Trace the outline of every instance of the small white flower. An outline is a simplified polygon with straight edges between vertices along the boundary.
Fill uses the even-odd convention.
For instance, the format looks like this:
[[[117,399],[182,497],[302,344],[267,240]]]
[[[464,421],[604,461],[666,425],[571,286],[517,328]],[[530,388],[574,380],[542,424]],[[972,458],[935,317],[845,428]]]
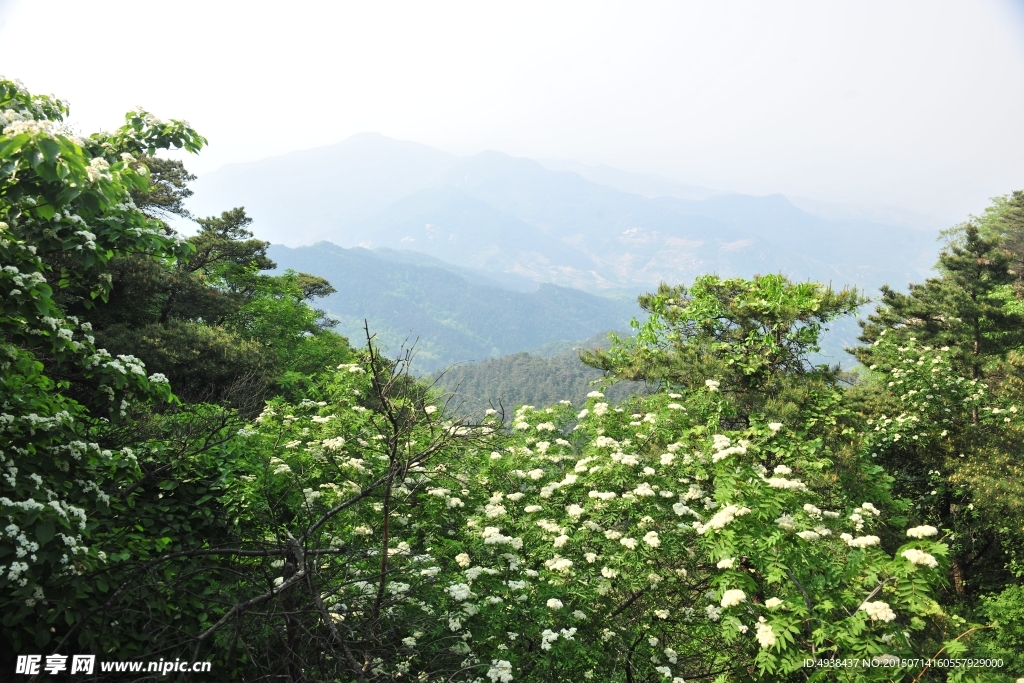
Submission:
[[[717,564],[717,568],[722,569],[733,569],[735,562],[735,558],[726,558],[721,560]]]
[[[437,407],[433,405],[429,405],[424,408],[425,413],[429,415],[434,413],[437,411]]]
[[[770,610],[774,609],[779,606],[783,604],[782,600],[776,597],[772,597],[765,601],[765,607]]]
[[[462,567],[468,567],[471,563],[469,555],[465,553],[460,553],[454,558],[457,564]]]
[[[554,610],[558,610],[563,608],[563,603],[559,599],[553,598],[548,599],[546,604],[549,609]]]

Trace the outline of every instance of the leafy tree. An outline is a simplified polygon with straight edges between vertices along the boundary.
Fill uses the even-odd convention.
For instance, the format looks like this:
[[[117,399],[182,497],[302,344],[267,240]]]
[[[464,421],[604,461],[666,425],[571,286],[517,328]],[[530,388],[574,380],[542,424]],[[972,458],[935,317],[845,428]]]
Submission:
[[[197,151],[206,141],[180,121],[164,122],[141,110],[130,112],[123,127],[111,134],[96,134],[84,139],[73,136],[60,124],[68,110],[62,101],[30,95],[18,82],[0,80],[0,291],[0,343],[5,360],[0,365],[0,456],[5,473],[1,483],[0,508],[8,522],[0,547],[3,656],[47,644],[70,610],[79,609],[103,589],[89,582],[90,573],[115,559],[92,546],[111,507],[111,494],[139,473],[133,451],[103,447],[96,436],[109,424],[95,419],[103,415],[116,421],[133,402],[163,401],[172,397],[165,377],[148,373],[136,357],[127,354],[115,357],[95,345],[90,324],[65,313],[54,294],[52,264],[60,264],[59,286],[79,296],[86,311],[107,298],[111,288],[110,261],[116,257],[144,251],[171,260],[188,255],[190,248],[130,205],[130,191],[146,187],[148,172],[135,158],[171,146]],[[47,371],[56,365],[72,369],[93,388],[86,400],[96,408],[93,414],[66,393],[69,381]]]
[[[1015,582],[1024,527],[1022,521],[1021,454],[1017,410],[1023,398],[1020,379],[1023,310],[1016,291],[1015,255],[1004,246],[1013,239],[1014,214],[1019,195],[999,199],[983,216],[953,230],[936,266],[940,274],[904,294],[885,287],[880,306],[864,325],[857,356],[869,369],[861,383],[848,393],[848,401],[862,412],[876,431],[889,433],[889,440],[880,441],[876,459],[895,477],[894,493],[912,502],[917,514],[950,531],[950,585],[953,591],[946,599],[980,618],[992,612],[984,598]],[[980,638],[985,642],[1000,642],[1017,637],[1003,627]]]
[[[149,185],[144,191],[137,189],[131,192],[131,198],[139,209],[148,216],[155,219],[161,219],[173,216],[192,218],[183,201],[194,194],[187,184],[197,178],[185,169],[183,162],[176,159],[167,159],[154,156],[144,156],[141,161],[149,171]]]
[[[180,122],[165,123],[142,111],[130,112],[125,126],[114,134],[75,138],[59,126],[67,108],[59,101],[31,96],[18,83],[0,80],[0,240],[2,303],[0,340],[7,362],[0,366],[0,456],[4,470],[0,507],[8,522],[0,546],[1,657],[49,648],[62,652],[99,652],[127,658],[166,650],[209,621],[211,596],[229,594],[238,584],[238,574],[222,554],[208,551],[238,539],[237,520],[225,515],[222,497],[230,487],[229,444],[244,424],[234,412],[210,405],[175,406],[168,378],[133,355],[117,351],[175,350],[158,336],[180,334],[183,348],[205,339],[220,356],[220,365],[244,366],[246,354],[267,359],[280,377],[285,366],[318,372],[350,354],[345,340],[324,330],[322,314],[308,307],[307,299],[330,291],[327,282],[299,274],[259,276],[259,268],[274,266],[265,256],[266,243],[252,240],[241,210],[207,221],[199,237],[184,241],[130,200],[149,196],[149,169],[138,160],[172,145],[196,151],[206,142]],[[212,362],[204,390],[221,397],[232,374],[215,375]],[[167,369],[198,369],[194,353]],[[155,338],[132,334],[148,321]],[[278,326],[269,326],[260,315],[275,315]],[[176,205],[165,198],[158,202],[176,212]]]
[[[130,351],[170,379],[177,394],[188,401],[227,400],[235,405],[259,406],[277,382],[294,383],[295,374],[320,372],[349,358],[348,341],[329,330],[330,325],[323,313],[307,306],[309,300],[335,291],[325,280],[304,274],[262,275],[258,272],[277,267],[265,254],[269,243],[253,238],[245,211],[239,207],[216,217],[199,219],[200,232],[188,240],[194,249],[189,257],[172,263],[141,253],[112,262],[112,293],[108,303],[90,313],[99,343],[114,351]]]
[[[830,384],[838,375],[838,369],[811,366],[806,357],[817,350],[819,334],[828,322],[856,310],[865,301],[854,289],[836,292],[817,283],[792,283],[780,275],[758,276],[751,280],[727,279],[709,275],[697,278],[692,287],[661,285],[656,293],[641,296],[638,303],[651,315],[643,324],[633,321],[636,337],[626,340],[617,339],[610,350],[582,353],[582,360],[618,378],[656,382],[696,390],[710,382],[734,399],[735,416],[743,424],[752,412],[764,410],[782,419],[800,399],[793,391],[793,379]]]

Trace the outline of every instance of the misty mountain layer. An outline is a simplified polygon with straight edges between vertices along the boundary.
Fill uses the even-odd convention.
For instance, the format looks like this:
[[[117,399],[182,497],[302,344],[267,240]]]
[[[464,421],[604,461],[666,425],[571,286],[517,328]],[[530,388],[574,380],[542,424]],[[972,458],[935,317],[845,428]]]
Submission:
[[[832,220],[801,210],[780,194],[763,197],[727,194],[666,183],[654,177],[616,171],[586,172],[590,179],[573,170],[553,170],[537,162],[490,151],[462,158],[419,144],[364,133],[334,145],[244,164],[230,165],[199,178],[192,208],[201,215],[243,204],[254,218],[257,237],[294,246],[328,240],[339,245],[414,250],[464,267],[597,292],[639,293],[662,282],[688,282],[701,273],[742,276],[779,271],[797,280],[812,279],[873,289],[886,282],[903,289],[908,281],[921,281],[935,260],[936,232],[861,219]],[[557,168],[582,168],[545,162]]]

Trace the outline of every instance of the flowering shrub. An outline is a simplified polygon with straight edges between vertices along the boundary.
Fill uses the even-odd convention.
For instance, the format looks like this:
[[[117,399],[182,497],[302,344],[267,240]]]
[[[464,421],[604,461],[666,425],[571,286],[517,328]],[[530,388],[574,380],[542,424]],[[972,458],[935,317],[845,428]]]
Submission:
[[[474,634],[475,654],[483,663],[500,655],[512,663],[514,676],[538,676],[546,680],[615,679],[626,676],[688,679],[731,668],[730,662],[754,662],[763,675],[785,675],[799,670],[807,657],[903,655],[916,651],[914,634],[943,615],[930,593],[942,577],[934,569],[945,555],[944,544],[920,535],[888,553],[868,531],[881,523],[882,510],[870,502],[845,500],[835,485],[829,455],[820,451],[821,438],[834,428],[835,395],[824,394],[794,426],[757,424],[740,432],[715,433],[728,398],[710,388],[672,398],[663,393],[597,416],[600,397],[593,397],[581,419],[572,407],[520,408],[515,415],[515,439],[497,459],[486,460],[483,475],[490,501],[502,503],[503,513],[491,517],[485,508],[468,517],[462,543],[475,565],[485,569],[471,585],[479,600],[500,599],[505,608],[468,619],[465,626],[485,621]],[[862,448],[856,457],[861,474],[875,479],[874,500],[887,501],[886,480]],[[547,421],[556,423],[563,438],[548,443]],[[522,647],[509,648],[505,636],[513,633]],[[557,635],[566,628],[575,628],[572,640]],[[667,406],[684,401],[685,413]]]
[[[109,294],[110,276],[104,269],[114,255],[140,251],[173,258],[187,254],[187,247],[133,207],[128,191],[147,185],[147,170],[135,157],[175,145],[195,152],[205,141],[181,121],[163,122],[142,111],[128,113],[125,125],[114,133],[78,138],[61,124],[68,106],[56,98],[33,96],[18,83],[0,78],[0,441],[0,514],[6,519],[0,545],[0,602],[6,639],[18,648],[26,641],[42,646],[50,639],[49,625],[60,615],[47,607],[46,586],[62,582],[64,592],[86,591],[86,573],[115,559],[91,547],[90,539],[111,502],[110,492],[138,477],[136,458],[131,449],[113,450],[99,446],[93,432],[96,421],[81,403],[66,396],[67,382],[54,379],[47,370],[60,365],[62,376],[77,376],[93,393],[80,397],[113,421],[124,414],[131,400],[168,400],[171,391],[162,375],[148,376],[143,364],[131,355],[114,356],[95,345],[90,324],[64,314],[56,300],[55,287],[65,294],[76,291],[89,300],[101,300]]]

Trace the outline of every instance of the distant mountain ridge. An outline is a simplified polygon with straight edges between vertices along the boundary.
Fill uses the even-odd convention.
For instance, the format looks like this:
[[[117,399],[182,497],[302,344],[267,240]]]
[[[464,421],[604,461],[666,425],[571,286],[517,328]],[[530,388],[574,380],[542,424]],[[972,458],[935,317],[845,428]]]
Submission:
[[[937,254],[936,232],[858,219],[832,220],[801,210],[780,195],[754,197],[677,185],[670,195],[646,196],[589,180],[576,171],[552,170],[537,162],[490,151],[462,158],[420,144],[393,140],[374,134],[361,134],[334,145],[245,164],[230,165],[198,179],[191,208],[202,215],[243,204],[254,218],[257,237],[294,246],[325,240],[347,247],[356,245],[418,251],[459,266],[594,292],[636,293],[654,288],[660,281],[687,282],[706,271],[734,277],[779,271],[797,280],[813,279],[874,289],[886,282],[901,288],[926,276]],[[602,168],[587,172],[592,179],[661,192],[651,178]]]
[[[631,318],[642,314],[634,300],[615,300],[549,284],[535,285],[531,291],[513,291],[477,272],[438,262],[421,254],[387,250],[373,251],[358,247],[346,249],[324,241],[312,246],[293,248],[275,244],[267,251],[280,269],[291,269],[327,278],[338,291],[316,303],[338,322],[337,331],[347,336],[356,347],[365,343],[364,320],[393,355],[404,345],[415,344],[417,355],[414,367],[419,372],[431,372],[457,363],[479,361],[559,341],[585,339],[608,329],[626,329]]]

